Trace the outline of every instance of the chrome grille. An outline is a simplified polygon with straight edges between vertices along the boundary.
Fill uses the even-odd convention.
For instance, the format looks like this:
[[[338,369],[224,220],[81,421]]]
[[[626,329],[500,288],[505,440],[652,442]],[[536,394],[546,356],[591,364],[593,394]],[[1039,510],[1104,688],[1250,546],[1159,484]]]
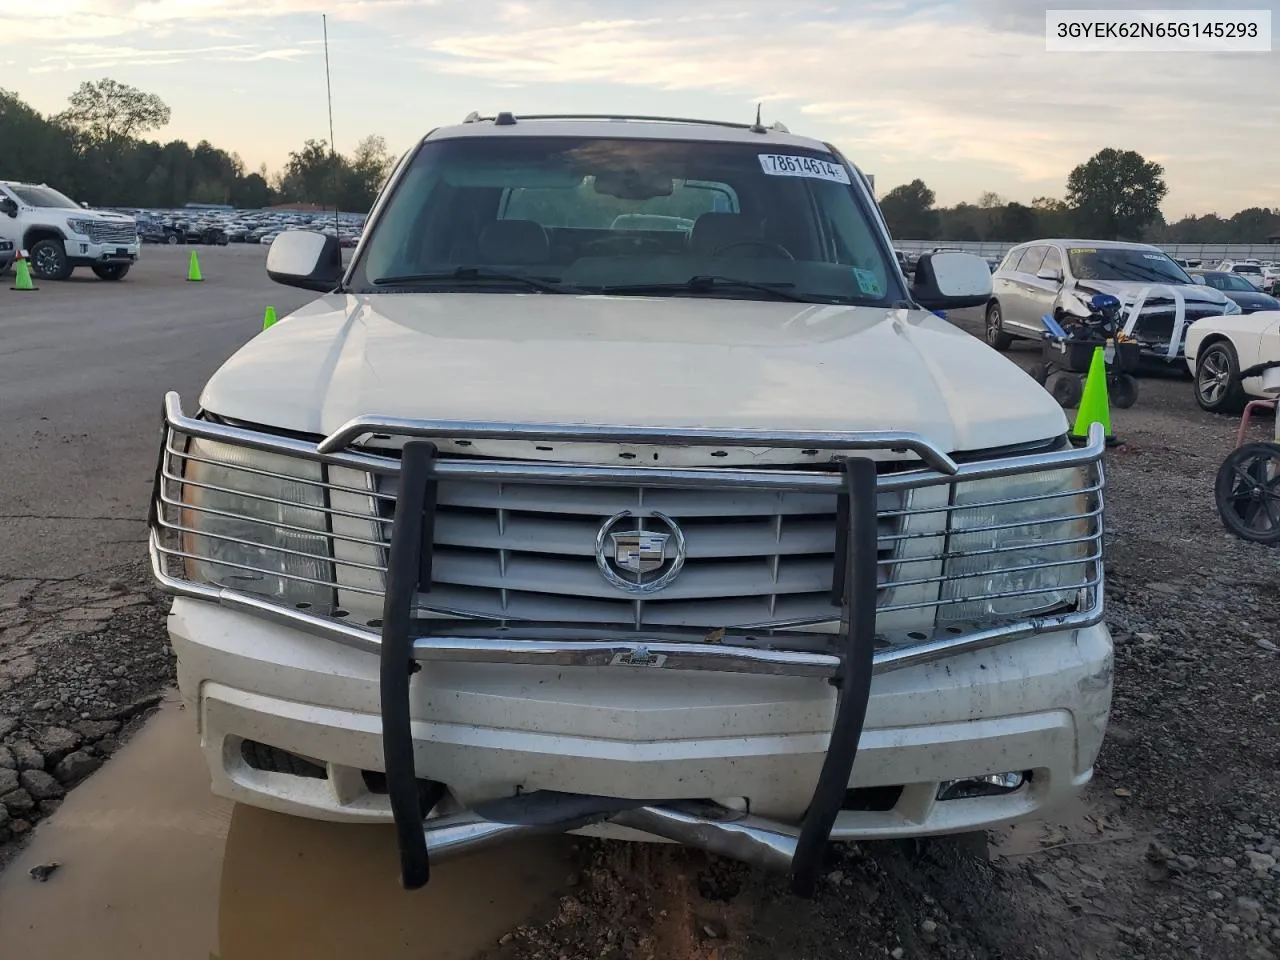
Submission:
[[[86,234],[93,243],[116,243],[124,245],[131,245],[137,241],[137,228],[135,223],[127,222],[122,223],[92,221],[87,224]]]
[[[530,621],[612,631],[744,628],[792,636],[790,629],[834,630],[840,614],[830,601],[841,475],[816,469],[790,470],[614,468],[473,459],[440,459],[438,463],[432,589],[418,597],[420,617],[467,618],[472,628]],[[153,551],[161,578],[259,597],[345,631],[365,631],[376,644],[399,467],[394,456],[349,450],[324,454],[308,441],[186,420],[184,430],[168,429],[152,519]],[[1102,479],[1098,450],[1048,453],[963,465],[953,477],[906,462],[883,464],[879,479],[877,632],[887,649],[989,636],[995,628],[990,613],[966,620],[974,604],[1000,604],[1028,596],[1045,599],[1035,617],[1100,612]],[[595,537],[604,519],[623,510],[661,510],[685,531],[689,558],[680,578],[656,596],[635,599],[606,583],[595,566]],[[1017,497],[985,490],[982,484],[1058,473],[1078,470],[1083,485],[1060,492]],[[236,466],[187,446],[191,434],[239,448],[258,449],[298,468]],[[289,497],[247,491],[258,481],[289,476]],[[985,513],[1015,505],[1032,511],[1033,521],[988,518]],[[316,588],[304,603],[285,598],[284,582]],[[1046,588],[1034,576],[1052,567],[1065,568],[1064,581]],[[1022,614],[999,627],[1034,629],[1034,619]],[[1045,549],[1072,548],[1067,559],[1045,560]],[[218,551],[226,545],[258,551],[250,557]],[[319,526],[328,552],[309,546]],[[212,463],[224,472],[212,480],[199,471]],[[300,535],[301,545],[264,532]],[[275,518],[266,524],[252,514],[265,509]],[[209,499],[232,492],[242,502]],[[232,525],[211,530],[209,518]]]
[[[547,620],[651,626],[766,626],[824,622],[836,615],[830,601],[836,537],[836,494],[707,489],[689,490],[631,486],[589,487],[548,484],[448,482],[439,484],[433,542],[433,584],[418,602],[421,609],[494,620]],[[596,566],[596,537],[603,523],[624,510],[641,517],[654,510],[675,520],[686,538],[686,560],[679,578],[654,597],[630,597],[606,581]],[[882,510],[900,506],[901,494],[881,494]],[[397,477],[385,477],[379,490],[394,495]],[[392,517],[395,500],[378,500],[385,517]],[[892,535],[898,526],[887,517],[881,534]],[[893,551],[893,542],[886,541],[886,556]]]

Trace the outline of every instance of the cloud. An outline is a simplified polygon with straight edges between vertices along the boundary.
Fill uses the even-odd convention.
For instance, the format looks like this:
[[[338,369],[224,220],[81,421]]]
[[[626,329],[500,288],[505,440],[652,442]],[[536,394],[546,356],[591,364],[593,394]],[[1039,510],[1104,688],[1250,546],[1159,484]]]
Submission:
[[[1274,97],[1241,96],[1241,91],[1274,89],[1280,77],[1274,58],[1175,54],[1136,57],[1048,54],[1043,47],[1044,7],[1026,2],[982,0],[974,5],[884,3],[871,7],[828,8],[829,18],[777,17],[769,7],[698,8],[709,29],[673,29],[672,17],[578,20],[545,16],[526,29],[468,30],[424,41],[435,68],[452,75],[531,84],[612,84],[670,92],[711,92],[749,100],[769,90],[773,101],[785,100],[832,135],[879,156],[982,163],[993,169],[993,183],[1011,176],[1030,184],[1062,183],[1069,169],[1103,146],[1114,145],[1164,157],[1179,173],[1248,168],[1261,200],[1278,201],[1270,178],[1236,147],[1241,129],[1264,131],[1280,129],[1280,110]],[[728,13],[736,19],[730,30],[709,28]]]
[[[31,68],[32,73],[45,73],[57,71],[94,71],[126,65],[137,66],[167,65],[192,61],[235,63],[244,63],[271,60],[288,61],[315,54],[297,47],[264,49],[250,43],[202,46],[171,49],[138,47],[95,43],[71,43],[50,48],[49,54],[39,58],[38,65]]]

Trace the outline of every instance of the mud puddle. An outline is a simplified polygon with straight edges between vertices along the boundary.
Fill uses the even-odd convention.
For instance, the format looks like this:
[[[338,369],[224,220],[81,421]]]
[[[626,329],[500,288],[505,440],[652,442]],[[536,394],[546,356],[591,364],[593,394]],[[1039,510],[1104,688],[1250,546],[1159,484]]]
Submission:
[[[473,956],[545,905],[553,904],[568,874],[568,840],[557,838],[508,846],[437,867],[428,889],[409,893],[399,888],[393,833],[389,827],[343,825],[309,821],[227,803],[212,796],[190,718],[173,703],[169,703],[110,763],[73,792],[54,816],[40,826],[26,850],[0,876],[0,956],[41,960],[93,957],[97,960],[284,960],[352,960],[376,955],[381,960],[459,960]],[[60,864],[44,883],[28,875],[33,866]]]

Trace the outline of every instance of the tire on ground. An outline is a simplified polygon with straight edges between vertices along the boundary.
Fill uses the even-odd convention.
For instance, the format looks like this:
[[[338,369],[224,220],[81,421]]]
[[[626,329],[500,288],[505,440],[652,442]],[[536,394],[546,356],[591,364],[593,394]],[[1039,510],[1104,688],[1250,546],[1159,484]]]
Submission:
[[[1247,399],[1239,374],[1240,370],[1238,356],[1230,340],[1220,339],[1202,348],[1197,356],[1194,389],[1195,398],[1199,406],[1208,412],[1222,414],[1240,414]]]
[[[96,265],[92,267],[94,274],[100,279],[106,281],[117,281],[121,280],[128,274],[131,264],[108,264]]]
[[[30,247],[29,256],[31,270],[37,279],[58,281],[69,278],[74,268],[66,254],[62,239],[46,238],[38,241]]]

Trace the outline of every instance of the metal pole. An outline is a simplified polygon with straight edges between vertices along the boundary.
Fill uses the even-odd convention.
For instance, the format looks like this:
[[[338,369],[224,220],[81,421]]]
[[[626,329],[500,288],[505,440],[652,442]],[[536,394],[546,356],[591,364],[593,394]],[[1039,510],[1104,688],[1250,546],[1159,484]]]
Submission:
[[[331,81],[327,32],[327,15],[322,13],[322,23],[324,42],[324,48],[329,127],[329,141],[334,170],[335,236],[336,241],[341,245],[341,236],[339,212],[339,197],[340,189],[339,166],[337,162],[336,147],[334,140],[334,134]]]

